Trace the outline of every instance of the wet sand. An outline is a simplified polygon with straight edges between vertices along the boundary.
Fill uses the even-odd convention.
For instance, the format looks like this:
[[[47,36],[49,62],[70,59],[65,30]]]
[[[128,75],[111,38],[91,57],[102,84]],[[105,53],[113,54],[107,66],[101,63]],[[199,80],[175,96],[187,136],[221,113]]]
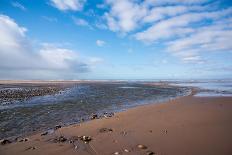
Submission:
[[[146,105],[133,108],[123,112],[117,113],[112,117],[108,118],[97,119],[83,123],[57,129],[54,133],[41,136],[41,133],[28,137],[27,141],[13,143],[0,146],[0,155],[24,154],[28,155],[35,154],[42,155],[46,154],[50,155],[77,154],[83,155],[88,154],[109,155],[110,154],[126,154],[139,155],[155,153],[161,155],[194,155],[198,154],[213,155],[232,155],[232,97],[195,97],[191,95],[183,97],[161,104]],[[86,144],[77,136],[91,136],[91,141]],[[145,145],[144,149],[138,148],[138,144]]]

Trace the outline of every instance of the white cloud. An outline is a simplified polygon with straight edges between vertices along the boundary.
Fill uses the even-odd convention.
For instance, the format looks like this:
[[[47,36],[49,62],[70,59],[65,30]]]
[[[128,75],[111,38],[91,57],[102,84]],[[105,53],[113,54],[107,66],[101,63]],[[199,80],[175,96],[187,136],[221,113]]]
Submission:
[[[79,11],[83,9],[84,4],[86,0],[50,0],[50,1],[52,5],[53,6],[62,11],[69,11],[67,10],[75,11]]]
[[[93,60],[83,58],[78,55],[76,51],[62,47],[63,45],[50,44],[46,43],[41,45],[35,45],[39,48],[35,48],[26,36],[26,28],[19,26],[14,20],[9,17],[4,15],[0,15],[0,69],[1,73],[0,78],[9,76],[17,78],[18,77],[23,77],[23,75],[18,75],[18,73],[28,75],[23,78],[29,78],[35,75],[38,75],[37,78],[41,78],[38,73],[45,72],[47,73],[42,77],[46,78],[53,77],[59,78],[59,74],[63,79],[65,74],[74,75],[82,73],[89,72],[92,67],[94,61],[97,62],[97,59]],[[66,76],[65,78],[70,78]]]
[[[224,51],[231,51],[232,49],[230,42],[231,38],[232,24],[232,8],[228,7],[225,9],[217,7],[216,3],[212,2],[209,0],[147,0],[143,1],[133,0],[120,0],[116,1],[112,0],[105,0],[105,4],[109,7],[108,13],[107,11],[104,16],[109,30],[120,33],[132,35],[136,39],[143,42],[151,44],[162,44],[166,47],[166,51],[179,58],[184,62],[204,63],[206,61],[203,54],[207,52]]]
[[[84,19],[72,17],[73,20],[76,25],[79,26],[87,27],[91,29],[93,29],[93,27],[87,22],[89,21],[84,20]]]
[[[190,24],[196,23],[206,19],[211,20],[217,20],[227,15],[232,14],[232,9],[222,10],[224,11],[211,12],[193,13],[189,13],[171,18],[166,20],[163,20],[155,24],[146,30],[142,32],[137,33],[135,36],[137,40],[139,40],[147,42],[151,42],[156,41],[162,39],[169,39],[173,37],[174,36],[183,36],[190,33],[195,32],[193,31],[197,28],[193,28]]]
[[[97,40],[96,43],[97,46],[101,47],[105,45],[106,44],[105,41],[101,40]]]
[[[200,4],[205,3],[210,1],[208,0],[145,0],[145,4],[150,6],[165,5],[181,4],[183,5],[184,4],[189,4],[187,5],[192,4]]]
[[[137,28],[139,20],[146,14],[146,8],[133,2],[132,0],[116,0],[118,1],[112,0],[107,0],[107,4],[110,5],[111,9],[109,13],[105,13],[105,17],[107,21],[108,26],[110,30],[117,32],[117,31],[122,32],[122,33],[131,31]]]
[[[13,7],[21,9],[22,11],[26,11],[27,10],[21,3],[17,2],[12,2],[11,4]]]

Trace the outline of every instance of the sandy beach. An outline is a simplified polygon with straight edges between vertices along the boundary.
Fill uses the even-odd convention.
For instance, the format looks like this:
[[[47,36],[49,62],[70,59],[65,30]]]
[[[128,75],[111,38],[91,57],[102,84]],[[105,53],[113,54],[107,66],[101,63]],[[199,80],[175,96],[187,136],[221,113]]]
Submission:
[[[130,154],[137,155],[148,154],[171,155],[194,155],[198,154],[217,155],[231,155],[232,153],[232,104],[232,97],[195,97],[192,95],[176,99],[160,104],[153,104],[136,107],[123,112],[116,113],[113,117],[102,118],[66,127],[62,127],[56,130],[52,133],[40,133],[27,137],[19,142],[14,142],[10,144],[0,145],[0,154],[5,155],[14,155],[12,154],[24,155],[39,154],[37,155],[52,154],[56,155],[63,154],[96,154],[100,155],[121,154]]]

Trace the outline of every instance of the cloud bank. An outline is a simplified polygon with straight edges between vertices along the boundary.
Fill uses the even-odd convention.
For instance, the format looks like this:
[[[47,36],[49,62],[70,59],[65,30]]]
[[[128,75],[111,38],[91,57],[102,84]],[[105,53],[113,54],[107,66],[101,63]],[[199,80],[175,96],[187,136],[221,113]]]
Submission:
[[[225,52],[232,51],[231,43],[229,43],[232,37],[232,7],[221,8],[216,5],[209,0],[147,0],[143,1],[129,0],[120,0],[116,1],[112,0],[106,0],[105,3],[110,8],[104,15],[107,25],[109,30],[116,32],[133,36],[136,40],[144,42],[144,43],[153,45],[158,44],[162,44],[166,47],[165,51],[168,52],[177,57],[184,62],[197,63],[203,63],[205,59],[203,55],[208,52]]]
[[[39,78],[40,77],[45,78],[59,78],[59,75],[63,75],[60,77],[66,77],[62,74],[67,74],[66,78],[77,78],[79,74],[88,72],[91,70],[92,66],[99,62],[95,61],[95,63],[92,58],[88,58],[82,59],[77,53],[77,52],[70,49],[63,48],[53,44],[45,43],[37,45],[40,48],[36,48],[29,40],[26,35],[27,29],[18,25],[14,20],[9,17],[5,15],[0,15],[0,66],[1,78],[5,78],[9,79],[12,77],[19,77],[18,73],[27,73],[28,77],[23,78],[32,78],[42,72],[47,74],[40,74]]]

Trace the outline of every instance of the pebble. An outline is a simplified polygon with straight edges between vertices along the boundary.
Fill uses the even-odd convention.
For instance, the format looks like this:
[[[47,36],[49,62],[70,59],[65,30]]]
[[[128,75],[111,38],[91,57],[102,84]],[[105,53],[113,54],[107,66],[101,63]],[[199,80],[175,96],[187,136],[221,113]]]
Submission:
[[[154,155],[155,153],[151,151],[147,151],[146,154],[147,155]]]
[[[93,119],[97,119],[98,117],[98,115],[97,114],[93,114],[91,117],[92,121]]]
[[[41,136],[44,136],[48,134],[47,130],[46,132],[42,133]]]
[[[124,149],[124,153],[125,152],[129,153],[131,151],[127,149]]]
[[[89,136],[81,136],[81,138],[80,139],[86,143],[88,143],[93,139]]]
[[[61,136],[59,137],[54,139],[54,142],[63,142],[67,141],[67,138],[63,137],[65,136]]]
[[[103,128],[99,129],[100,134],[101,133],[107,132],[111,132],[114,131],[110,128]]]
[[[25,149],[26,150],[35,150],[37,148],[33,146],[31,146]]]
[[[61,128],[61,125],[56,125],[55,128],[56,131],[58,129]]]
[[[118,152],[114,152],[114,155],[120,155],[120,153]]]
[[[17,138],[16,140],[19,142],[25,142],[29,140],[28,138]]]
[[[146,149],[148,148],[144,145],[140,144],[136,146],[140,149]]]

